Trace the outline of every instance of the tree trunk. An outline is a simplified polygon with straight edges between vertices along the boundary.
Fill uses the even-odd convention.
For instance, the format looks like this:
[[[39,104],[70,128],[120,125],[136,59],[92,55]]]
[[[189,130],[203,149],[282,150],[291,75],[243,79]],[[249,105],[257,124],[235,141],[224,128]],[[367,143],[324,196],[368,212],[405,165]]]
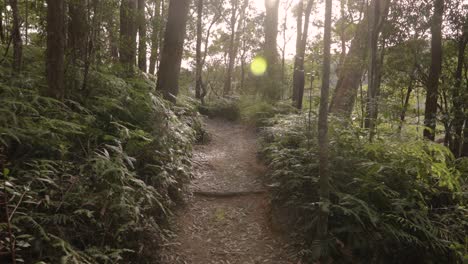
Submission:
[[[223,95],[228,95],[231,91],[231,85],[232,73],[234,66],[236,54],[235,39],[236,28],[235,28],[237,20],[237,14],[238,4],[239,0],[232,0],[231,3],[231,12],[230,27],[231,31],[229,43],[228,61],[228,65],[225,79],[224,84]]]
[[[264,53],[265,59],[267,63],[267,68],[266,73],[264,76],[264,96],[267,100],[274,101],[278,100],[280,96],[279,75],[277,62],[278,60],[277,44],[278,22],[278,16],[279,0],[265,0],[265,7],[266,11],[265,16],[265,34]]]
[[[22,53],[23,45],[20,30],[20,21],[18,5],[18,1],[16,0],[10,0],[10,5],[12,10],[13,22],[12,32],[11,33],[13,45],[13,69],[15,73],[19,73],[21,71],[22,63]]]
[[[109,18],[108,25],[109,43],[110,54],[113,61],[117,62],[119,59],[119,42],[118,38],[116,34],[116,27],[117,27],[116,23],[116,19],[112,16]]]
[[[124,67],[128,75],[133,75],[134,71],[134,66],[136,63],[136,44],[137,22],[137,0],[122,0],[120,8],[120,46],[119,44],[120,62]]]
[[[368,24],[368,46],[370,50],[368,64],[368,80],[367,103],[367,116],[365,124],[365,127],[369,129],[370,140],[372,141],[375,120],[373,118],[375,114],[376,110],[376,97],[377,91],[376,80],[377,62],[378,40],[378,35],[377,26],[379,19],[380,0],[376,0],[371,2],[369,9],[368,16],[369,23]]]
[[[159,0],[155,0],[154,3],[154,13],[152,21],[152,25],[151,46],[151,53],[150,58],[149,73],[151,74],[155,74],[157,58],[158,58],[159,48],[160,24],[161,26],[161,1]]]
[[[188,0],[171,0],[169,4],[168,16],[165,33],[163,50],[159,70],[157,84],[157,90],[161,91],[165,99],[175,103],[179,88],[178,80],[180,72],[180,68],[183,51],[183,45],[184,41],[186,24],[190,1]]]
[[[64,62],[65,40],[65,16],[64,1],[60,0],[47,0],[47,25],[46,29],[47,35],[46,62],[46,72],[48,87],[47,93],[48,95],[57,99],[63,99],[64,95]]]
[[[202,81],[202,49],[201,51],[202,43],[202,33],[203,27],[202,29],[203,9],[203,0],[198,0],[197,3],[197,29],[196,50],[196,77],[195,92],[195,96],[197,99],[201,99]]]
[[[302,110],[302,104],[304,92],[305,80],[304,63],[305,55],[305,51],[307,42],[309,23],[310,15],[312,8],[313,0],[309,0],[306,7],[303,31],[300,42],[299,51],[300,53],[295,55],[295,69],[293,79],[294,90],[296,90],[296,97],[293,99],[295,103],[295,107]]]
[[[304,10],[303,4],[303,0],[298,1],[297,10],[297,18],[296,23],[297,21],[296,28],[297,28],[296,33],[296,53],[294,59],[293,83],[292,100],[293,106],[297,107],[297,103],[298,91],[299,84],[298,82],[299,80],[298,75],[301,74],[298,64],[299,62],[301,52],[302,28],[303,8]]]
[[[468,115],[466,115],[465,118],[465,122],[463,132],[463,144],[461,152],[461,156],[464,157],[468,157]]]
[[[324,50],[323,65],[322,82],[320,104],[319,112],[318,129],[319,161],[319,184],[320,188],[319,192],[320,198],[320,202],[317,226],[317,238],[320,242],[319,245],[327,245],[328,228],[329,196],[329,188],[328,139],[328,99],[329,95],[330,67],[331,57],[330,53],[331,39],[331,26],[332,0],[326,0],[324,39]],[[320,251],[315,251],[319,254],[315,254],[317,258],[321,257],[321,262],[326,263],[326,250],[320,248]]]
[[[431,23],[431,33],[432,37],[431,44],[431,63],[427,86],[425,110],[425,118],[424,123],[425,127],[423,134],[425,138],[434,141],[435,137],[438,91],[439,79],[442,67],[442,31],[441,33],[442,20],[444,9],[444,0],[434,0],[434,12]]]
[[[5,35],[4,28],[3,23],[4,25],[3,18],[3,14],[4,6],[0,4],[0,40],[3,45],[5,42]]]
[[[356,31],[355,36],[351,43],[348,53],[340,70],[336,86],[330,105],[330,113],[344,117],[350,117],[354,106],[355,100],[361,79],[365,69],[365,59],[367,55],[367,49],[366,45],[367,41],[367,18],[365,17],[358,25]]]
[[[413,90],[414,82],[414,80],[415,78],[413,73],[410,78],[409,86],[408,86],[406,95],[404,101],[401,114],[400,115],[400,123],[398,127],[398,130],[400,134],[405,120],[406,114],[409,104],[410,97]]]
[[[70,20],[68,24],[68,48],[72,57],[72,61],[76,62],[76,60],[85,61],[87,46],[87,42],[88,38],[89,30],[86,11],[87,11],[86,0],[75,0],[73,1],[69,1],[69,12]]]
[[[138,66],[141,71],[146,72],[147,68],[147,35],[146,14],[145,9],[146,5],[145,0],[138,0],[138,33],[139,37],[138,54]]]
[[[464,117],[465,115],[463,110],[466,109],[466,105],[464,105],[464,99],[461,92],[462,90],[462,78],[465,49],[468,42],[468,29],[466,25],[464,31],[458,43],[458,50],[457,67],[454,78],[455,78],[455,84],[452,90],[453,112],[454,110],[453,125],[455,134],[452,146],[450,146],[453,153],[457,158],[461,155],[462,141],[463,143],[462,136]]]

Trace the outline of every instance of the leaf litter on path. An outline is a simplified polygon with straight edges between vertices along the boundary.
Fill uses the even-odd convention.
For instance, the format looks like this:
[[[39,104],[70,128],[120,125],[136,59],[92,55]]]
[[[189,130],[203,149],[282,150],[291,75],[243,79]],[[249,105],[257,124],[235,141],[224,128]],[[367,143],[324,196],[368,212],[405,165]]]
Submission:
[[[191,196],[185,207],[179,209],[174,219],[175,235],[163,248],[162,264],[258,264],[262,263],[281,264],[294,264],[299,262],[294,260],[287,244],[281,235],[272,231],[270,213],[270,201],[267,193],[257,192],[263,189],[260,178],[265,172],[265,168],[256,160],[256,137],[254,132],[241,125],[216,119],[212,120],[207,119],[206,124],[208,131],[212,136],[212,140],[206,145],[197,146],[194,155],[194,170],[195,178],[189,187],[190,191],[214,192],[221,193],[226,192],[253,193],[249,195],[244,195],[224,197],[209,197]]]

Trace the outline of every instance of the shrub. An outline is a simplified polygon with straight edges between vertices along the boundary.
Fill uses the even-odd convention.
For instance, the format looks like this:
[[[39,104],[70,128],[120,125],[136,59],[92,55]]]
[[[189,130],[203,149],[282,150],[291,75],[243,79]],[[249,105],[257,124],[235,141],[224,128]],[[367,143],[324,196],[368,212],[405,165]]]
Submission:
[[[237,99],[233,98],[222,98],[215,100],[204,105],[200,104],[198,107],[200,113],[207,116],[211,118],[222,118],[226,119],[230,121],[236,121],[240,119],[240,111]]]
[[[84,91],[70,91],[69,98],[62,102],[41,95],[39,87],[43,87],[41,75],[42,69],[37,67],[41,70],[24,72],[30,77],[11,83],[5,75],[0,83],[0,162],[3,166],[0,195],[0,204],[7,200],[10,213],[11,231],[6,223],[0,223],[0,251],[9,250],[9,233],[14,237],[17,260],[29,263],[116,263],[146,262],[157,257],[157,250],[163,236],[162,230],[172,206],[178,199],[184,183],[189,179],[191,171],[190,165],[191,145],[202,128],[193,107],[186,105],[171,107],[152,93],[152,84],[142,76],[137,79],[122,79],[105,71],[91,72],[86,96]]]
[[[468,227],[466,201],[463,191],[463,185],[466,179],[459,171],[449,150],[440,145],[420,140],[398,139],[387,137],[381,138],[370,144],[364,132],[357,128],[339,126],[339,122],[332,122],[330,140],[331,202],[326,206],[330,209],[328,249],[333,259],[340,263],[354,262],[363,263],[461,263],[466,255],[466,231]],[[262,139],[262,154],[270,168],[269,179],[274,187],[275,203],[278,207],[289,207],[289,220],[301,242],[304,259],[309,262],[308,256],[315,246],[314,241],[317,217],[318,198],[318,165],[315,118],[309,131],[307,119],[303,116],[292,115],[274,120],[274,125],[264,131]]]

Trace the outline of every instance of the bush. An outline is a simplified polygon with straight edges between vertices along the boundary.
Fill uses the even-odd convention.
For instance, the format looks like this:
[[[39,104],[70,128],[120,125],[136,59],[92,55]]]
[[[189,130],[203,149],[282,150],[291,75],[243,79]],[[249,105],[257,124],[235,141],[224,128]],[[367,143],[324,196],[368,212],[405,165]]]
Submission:
[[[463,177],[449,150],[441,145],[419,140],[402,140],[388,137],[380,138],[373,143],[369,143],[364,132],[357,128],[341,127],[338,122],[332,122],[330,141],[331,202],[327,205],[330,211],[329,226],[328,252],[337,263],[462,263],[466,255],[466,231],[468,227],[466,203],[466,173]],[[315,118],[311,122],[310,130],[306,117],[293,115],[274,120],[274,125],[264,131],[262,139],[262,154],[270,168],[269,179],[274,187],[275,206],[289,208],[288,218],[301,242],[304,261],[312,263],[308,257],[314,248],[314,241],[319,201],[318,188],[318,165]]]
[[[152,94],[152,83],[141,76],[137,79],[126,80],[104,71],[91,72],[87,91],[70,91],[69,98],[62,102],[41,95],[39,87],[43,87],[42,68],[37,66],[38,71],[25,71],[25,77],[12,83],[7,75],[1,76],[0,89],[0,163],[3,167],[1,185],[5,188],[0,191],[0,204],[7,200],[10,209],[11,231],[6,223],[0,223],[0,251],[9,250],[9,233],[14,237],[17,260],[29,263],[144,263],[156,257],[158,247],[163,238],[163,228],[172,206],[179,198],[183,185],[191,175],[191,146],[202,129],[194,108],[187,105],[172,107],[160,98]],[[1,72],[9,72],[0,66]]]
[[[240,111],[237,99],[231,98],[221,98],[214,101],[208,103],[204,105],[200,104],[198,107],[199,112],[204,115],[208,116],[210,118],[222,118],[226,119],[230,121],[236,121],[240,119]]]

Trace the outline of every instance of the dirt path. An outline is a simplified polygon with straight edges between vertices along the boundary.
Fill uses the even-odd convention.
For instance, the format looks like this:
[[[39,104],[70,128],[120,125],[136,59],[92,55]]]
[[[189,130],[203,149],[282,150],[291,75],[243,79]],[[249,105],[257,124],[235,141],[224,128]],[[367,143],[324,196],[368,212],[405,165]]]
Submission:
[[[188,204],[177,213],[174,238],[166,244],[163,256],[163,264],[177,264],[181,263],[194,264],[254,264],[261,263],[284,264],[293,263],[287,252],[287,246],[278,234],[272,231],[269,219],[269,200],[267,194],[259,192],[263,190],[259,177],[265,172],[265,168],[256,160],[256,138],[253,132],[240,125],[220,120],[206,120],[206,125],[212,139],[208,145],[197,146],[194,154],[195,172],[195,177],[190,186],[191,191],[214,192],[219,193],[246,192],[255,191],[256,193],[245,195],[238,195],[231,197],[208,197],[197,195],[190,197]]]

